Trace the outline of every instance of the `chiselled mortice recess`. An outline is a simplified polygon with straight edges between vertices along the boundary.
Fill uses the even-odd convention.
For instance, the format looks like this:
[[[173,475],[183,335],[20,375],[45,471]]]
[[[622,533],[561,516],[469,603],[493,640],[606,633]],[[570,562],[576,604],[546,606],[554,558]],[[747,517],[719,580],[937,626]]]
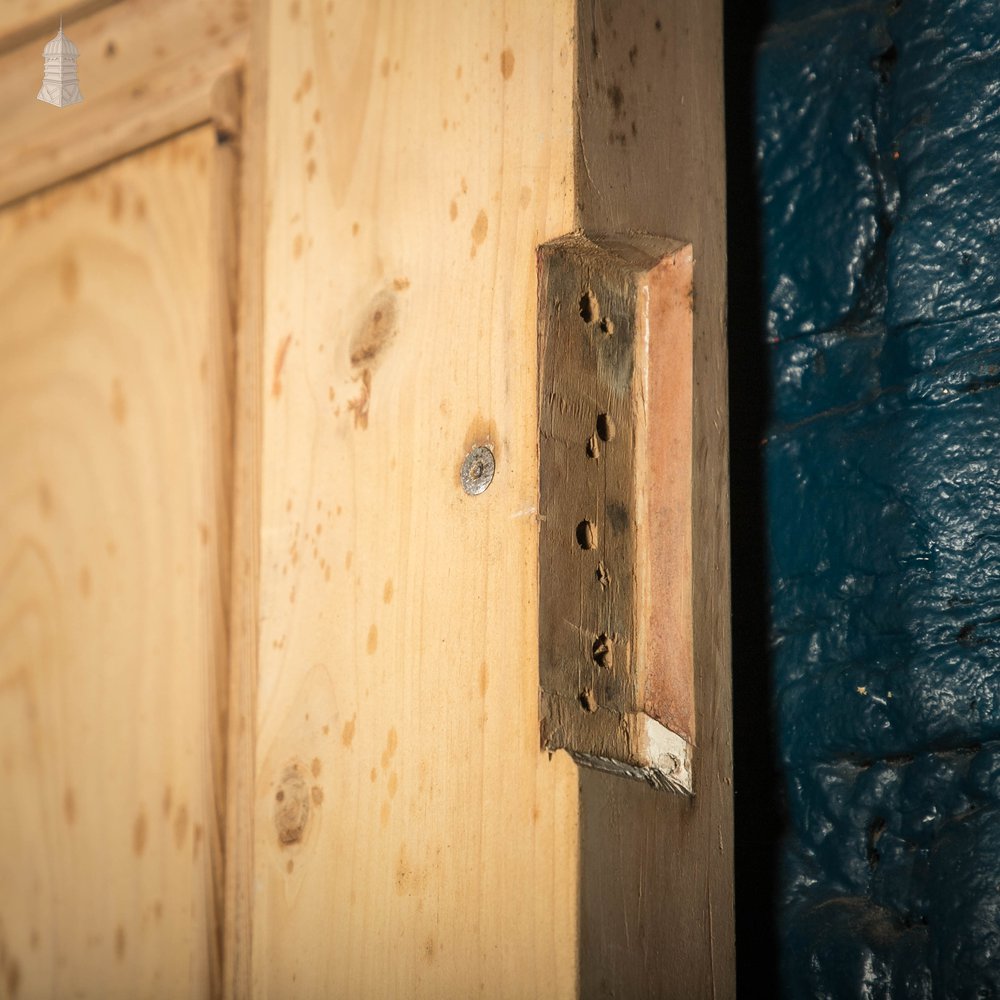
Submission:
[[[692,602],[691,598],[692,354],[693,253],[690,244],[631,233],[627,239],[576,233],[544,245],[539,249],[540,661],[541,739],[545,749],[566,748],[579,763],[645,780],[657,787],[691,795],[695,736]]]

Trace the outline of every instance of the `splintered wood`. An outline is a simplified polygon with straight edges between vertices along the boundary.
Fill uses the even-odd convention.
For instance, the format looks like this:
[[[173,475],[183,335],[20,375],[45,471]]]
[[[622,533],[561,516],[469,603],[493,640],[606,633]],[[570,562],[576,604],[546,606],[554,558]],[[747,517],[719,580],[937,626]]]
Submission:
[[[539,248],[540,475],[540,704],[543,747],[567,749],[579,763],[645,780],[657,787],[691,794],[695,730],[691,584],[692,388],[692,251],[688,244],[634,235],[627,240],[574,234]]]

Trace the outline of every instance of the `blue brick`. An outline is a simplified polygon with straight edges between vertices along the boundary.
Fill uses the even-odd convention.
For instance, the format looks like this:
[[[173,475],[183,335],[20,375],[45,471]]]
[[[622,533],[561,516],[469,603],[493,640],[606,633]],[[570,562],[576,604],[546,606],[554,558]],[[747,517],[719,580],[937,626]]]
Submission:
[[[777,340],[832,329],[850,318],[864,319],[881,310],[882,285],[866,279],[885,256],[879,237],[883,198],[876,135],[878,76],[872,64],[889,45],[882,4],[873,2],[830,17],[809,20],[769,33],[760,51],[758,95],[758,156],[763,179],[763,224],[767,249],[765,287],[770,337]]]
[[[773,413],[765,450],[770,553],[774,692],[790,824],[783,854],[783,983],[787,997],[955,998],[1000,996],[1000,429],[1000,82],[1000,14],[993,0],[909,0],[851,5],[781,0],[759,58],[759,152],[764,220],[765,282]]]
[[[994,0],[912,0],[903,4],[889,25],[898,53],[889,108],[889,120],[901,201],[889,247],[887,320],[891,326],[947,320],[1000,308],[1000,89],[1000,15]]]

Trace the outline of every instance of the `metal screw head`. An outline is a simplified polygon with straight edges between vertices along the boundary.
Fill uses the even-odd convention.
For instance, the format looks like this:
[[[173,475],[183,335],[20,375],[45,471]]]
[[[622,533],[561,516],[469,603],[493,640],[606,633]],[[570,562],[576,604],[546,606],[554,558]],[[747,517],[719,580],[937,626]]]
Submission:
[[[469,495],[477,495],[483,493],[491,484],[495,471],[495,460],[492,450],[486,446],[476,446],[469,452],[464,461],[461,470],[461,480],[464,491]]]

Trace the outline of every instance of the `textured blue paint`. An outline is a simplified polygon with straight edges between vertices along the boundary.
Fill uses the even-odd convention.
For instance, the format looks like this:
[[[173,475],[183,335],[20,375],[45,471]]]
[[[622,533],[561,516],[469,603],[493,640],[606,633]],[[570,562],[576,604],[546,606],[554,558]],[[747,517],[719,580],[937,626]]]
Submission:
[[[871,311],[868,296],[884,297],[880,282],[865,281],[867,272],[878,259],[881,174],[874,160],[874,124],[879,86],[870,64],[889,45],[883,20],[872,5],[786,24],[772,32],[760,55],[760,113],[758,121],[764,188],[764,221],[770,261],[783,261],[782,268],[770,267],[767,302],[770,334],[778,341],[819,330],[828,330]]]
[[[758,133],[764,220],[767,319],[773,394],[772,427],[765,446],[769,505],[774,686],[791,825],[783,857],[783,984],[787,997],[1000,998],[1000,393],[1000,178],[1000,6],[993,0],[910,0],[856,3],[780,0],[759,56]]]
[[[888,322],[893,326],[977,315],[1000,307],[1000,119],[1000,10],[992,0],[924,0],[920,4],[908,0],[893,19],[892,32],[899,54],[887,113],[902,198],[890,247]]]

